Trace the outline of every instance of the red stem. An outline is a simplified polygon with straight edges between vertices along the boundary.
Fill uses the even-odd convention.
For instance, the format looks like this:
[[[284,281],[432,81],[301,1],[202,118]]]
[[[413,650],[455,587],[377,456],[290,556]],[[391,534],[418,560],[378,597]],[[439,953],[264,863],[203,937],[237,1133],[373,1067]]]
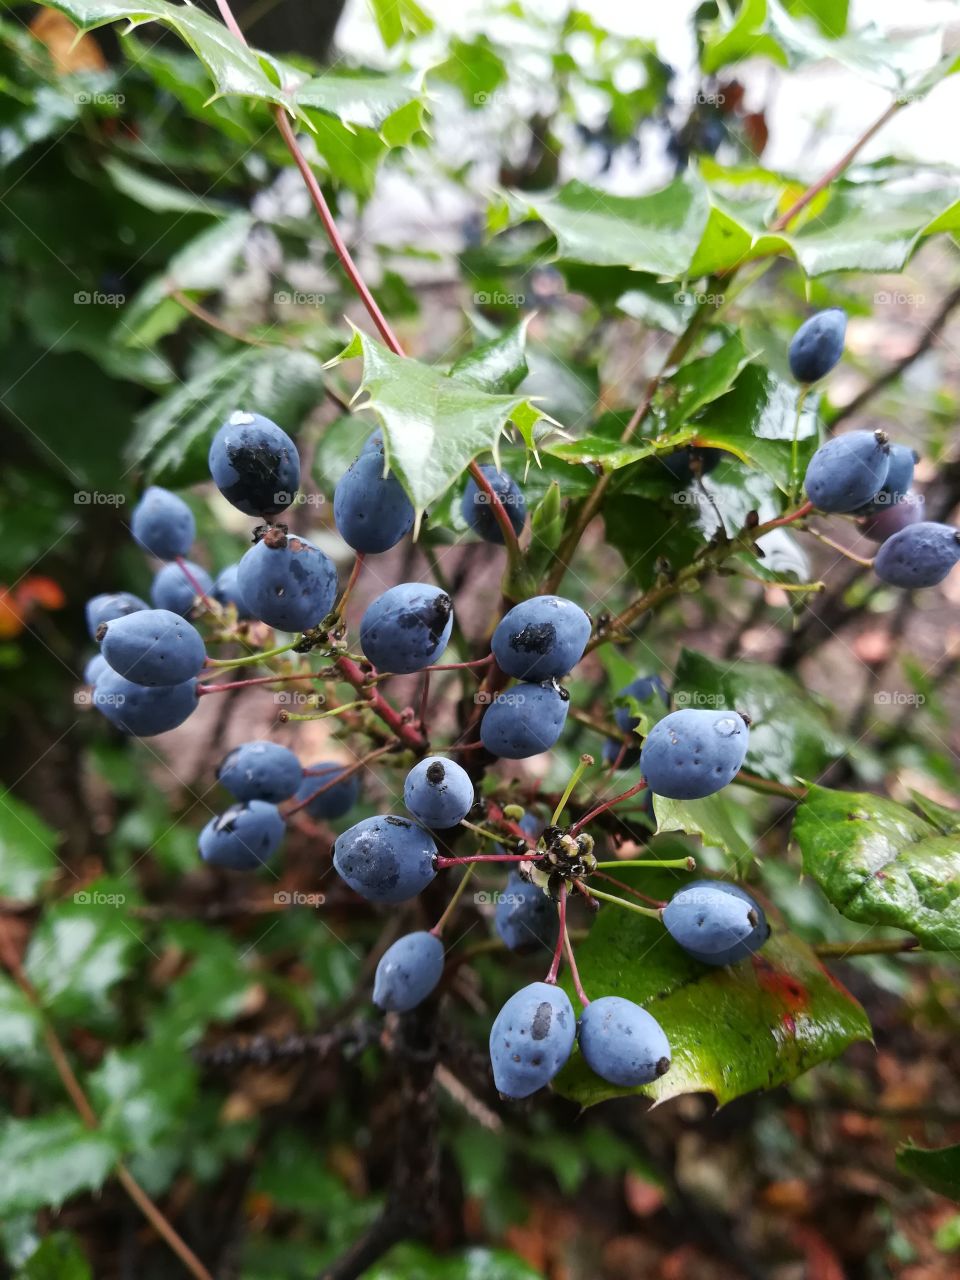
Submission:
[[[334,786],[344,781],[374,760],[385,753],[394,749],[395,744],[389,743],[367,755],[334,775],[331,779],[320,786],[304,800],[297,802],[284,810],[283,815],[285,819],[310,805],[315,799]],[[310,774],[311,770],[303,770],[306,775]]]
[[[582,1006],[586,1007],[590,1002],[589,998],[584,991],[575,959],[573,947],[568,932],[564,926],[563,931],[564,945],[574,987]]]
[[[279,675],[271,675],[208,685],[198,684],[197,689],[198,696],[266,684],[274,684],[300,680],[315,680],[324,678],[313,672],[297,674],[283,676]]]
[[[550,968],[544,980],[547,984],[556,984],[563,948],[566,931],[566,909],[567,887],[563,882],[560,887],[560,893],[558,904],[559,925],[557,943]]]
[[[571,826],[569,830],[569,835],[576,835],[586,825],[600,814],[608,810],[617,804],[635,795],[647,786],[645,779],[621,794],[603,802]]]
[[[774,528],[791,524],[811,513],[814,509],[814,505],[811,501],[807,502],[794,511],[790,512],[779,518],[764,522],[757,530],[751,531],[755,534],[762,533]]]
[[[637,890],[625,882],[604,872],[596,871],[591,873],[596,877],[612,884],[621,890],[632,895],[654,907],[661,909],[667,905],[666,901],[658,900]]]
[[[478,863],[499,863],[533,861],[539,861],[544,855],[528,854],[519,855],[499,854],[482,855],[482,854],[454,857],[437,856],[434,861],[437,869],[443,869],[454,866]]]
[[[206,609],[211,612],[217,612],[217,604],[205,592],[197,579],[188,566],[183,556],[178,556],[175,561],[197,597],[201,599]]]
[[[421,729],[411,720],[406,719],[380,694],[375,685],[367,684],[367,676],[354,660],[344,655],[336,659],[336,664],[345,681],[353,686],[361,697],[368,701],[371,709],[406,746],[419,753],[425,750],[428,744],[427,740]]]

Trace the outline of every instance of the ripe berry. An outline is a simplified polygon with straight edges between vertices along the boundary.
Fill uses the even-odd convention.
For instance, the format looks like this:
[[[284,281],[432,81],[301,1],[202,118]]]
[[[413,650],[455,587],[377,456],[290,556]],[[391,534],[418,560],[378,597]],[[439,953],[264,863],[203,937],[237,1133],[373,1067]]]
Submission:
[[[267,516],[283,511],[294,501],[300,484],[300,464],[296,446],[290,436],[270,420],[258,414],[235,412],[217,432],[210,446],[208,462],[213,480],[225,499],[249,516]]]
[[[182,499],[164,488],[152,486],[146,489],[131,515],[131,531],[136,542],[150,554],[160,559],[169,561],[188,554],[195,536],[195,522],[191,510]]]
[[[471,476],[466,486],[461,503],[461,510],[464,520],[482,539],[495,544],[503,544],[504,539],[487,493],[479,487]],[[526,520],[526,504],[522,491],[510,475],[504,472],[498,472],[493,465],[481,465],[480,469],[505,509],[510,522],[519,537]]]
[[[936,585],[945,579],[960,558],[960,531],[946,524],[925,521],[909,525],[885,541],[878,551],[874,565],[877,576],[888,584],[905,588],[922,588]]]
[[[659,675],[638,677],[619,692],[618,697],[632,697],[641,702],[645,702],[656,694],[662,701],[665,706],[669,706],[670,695]],[[604,759],[609,764],[613,764],[620,760],[619,769],[631,768],[640,760],[640,747],[629,746],[623,751],[623,743],[618,739],[611,738],[606,740],[604,747]],[[613,714],[615,722],[624,734],[632,734],[641,721],[631,715],[626,707],[615,707]]]
[[[83,675],[83,683],[89,686],[93,686],[99,677],[105,670],[110,670],[109,665],[101,654],[98,653],[89,658],[85,665]]]
[[[147,687],[130,681],[108,667],[98,678],[93,692],[93,704],[116,727],[126,733],[140,737],[148,737],[171,730],[185,721],[197,706],[196,678],[174,685]]]
[[[590,618],[581,608],[568,599],[555,596],[538,596],[517,605],[504,616],[493,633],[492,649],[501,670],[510,675],[531,681],[540,681],[567,675],[581,658],[591,631]]]
[[[362,820],[340,835],[334,845],[334,867],[348,885],[367,900],[387,904],[397,904],[417,895],[432,881],[436,873],[434,864],[437,848],[431,836],[410,820],[394,816],[376,816]]]
[[[236,608],[238,620],[248,620],[253,617],[242,596],[239,586],[239,561],[224,568],[216,577],[211,593],[213,598],[220,604],[224,606],[232,604]]]
[[[712,795],[730,783],[743,765],[749,742],[748,722],[737,711],[687,709],[670,713],[653,727],[643,743],[640,761],[641,772],[651,791],[658,795],[675,799],[697,799]]]
[[[242,598],[253,616],[272,627],[288,632],[304,631],[319,624],[333,608],[337,591],[337,574],[333,561],[306,539],[285,534],[277,527],[271,530],[242,557],[238,569],[238,582]]]
[[[169,562],[155,575],[151,588],[151,601],[156,608],[165,609],[185,617],[191,613],[198,597],[197,586],[205,596],[212,591],[213,583],[209,574],[202,566],[185,560],[183,568],[179,562]]]
[[[557,685],[521,683],[496,696],[485,712],[481,723],[480,734],[484,746],[492,755],[509,759],[523,759],[548,750],[556,743],[563,729],[569,708],[569,694]]]
[[[684,950],[705,964],[716,966],[732,964],[757,951],[768,940],[769,928],[763,910],[749,894],[737,886],[726,882],[703,880],[690,884],[676,893],[661,913],[663,923],[672,937]]]
[[[303,777],[302,767],[296,755],[286,747],[269,741],[254,740],[235,747],[221,762],[217,771],[218,781],[239,801],[260,800],[276,803],[289,798],[295,793]]]
[[[500,1093],[509,1098],[524,1099],[546,1085],[566,1063],[572,1050],[576,1032],[576,1018],[568,997],[559,987],[536,981],[514,994],[498,1013],[490,1033],[490,1052],[495,1084]]]
[[[360,630],[361,647],[365,657],[381,671],[399,674],[409,674],[437,662],[447,646],[453,625],[453,608],[451,598],[436,586],[420,583],[406,583],[392,587],[372,602],[363,615]]]
[[[205,647],[200,633],[180,615],[164,609],[149,609],[136,612],[104,624],[101,641],[102,655],[111,668],[135,683],[150,686],[164,686],[182,683],[199,673],[206,659]]]
[[[809,463],[805,478],[805,489],[808,497],[818,509],[830,513],[851,513],[870,502],[884,485],[889,471],[890,451],[884,432],[854,431],[831,439],[818,449]]]
[[[422,1003],[435,989],[443,973],[444,953],[442,941],[430,932],[418,931],[401,937],[389,947],[378,963],[375,976],[373,996],[374,1003],[384,1011],[407,1012]]]
[[[789,347],[789,361],[792,374],[798,382],[808,384],[818,381],[833,369],[842,357],[847,321],[845,313],[836,307],[817,313],[802,324],[794,336]]]
[[[404,802],[411,815],[425,827],[440,830],[456,826],[469,812],[475,801],[474,784],[464,769],[455,762],[434,756],[422,760],[409,771],[404,784]]]
[[[306,807],[306,812],[313,818],[331,820],[341,817],[351,809],[357,800],[360,788],[360,773],[354,773],[339,782],[334,781],[346,772],[346,766],[333,762],[319,762],[304,769],[303,778],[293,798],[299,803],[315,796]],[[328,788],[318,795],[314,794],[324,786]]]
[[[869,515],[863,520],[860,529],[864,536],[877,543],[882,543],[909,526],[923,520],[925,504],[922,495],[910,492],[894,503]]]
[[[146,602],[129,592],[101,593],[90,599],[85,605],[85,618],[90,637],[95,640],[98,629],[101,624],[149,607]]]
[[[615,996],[605,996],[592,1001],[584,1009],[579,1020],[578,1039],[581,1051],[589,1067],[603,1079],[622,1087],[633,1087],[650,1083],[664,1074],[670,1068],[671,1052],[668,1040],[660,1025],[653,1016],[634,1002]]]
[[[684,485],[688,484],[693,479],[707,474],[713,470],[725,456],[724,450],[713,447],[690,445],[668,454],[657,457],[657,461],[673,479]]]
[[[551,951],[556,945],[559,923],[556,905],[539,887],[527,882],[517,870],[510,872],[504,891],[497,899],[494,918],[496,933],[510,950],[521,950],[539,946]]]
[[[392,475],[384,475],[385,457],[383,447],[371,449],[368,445],[337,483],[334,494],[333,510],[336,526],[343,540],[356,551],[367,554],[382,553],[394,546],[412,529],[415,518],[414,508],[398,479]]]
[[[863,515],[874,514],[900,502],[910,489],[918,456],[914,450],[899,444],[892,444],[889,448],[889,464],[886,478],[882,487],[869,503],[854,514]]]
[[[267,862],[282,842],[285,831],[284,821],[275,805],[254,799],[243,803],[234,804],[222,814],[211,819],[202,830],[199,837],[199,851],[203,860],[213,866],[242,871],[256,869]]]

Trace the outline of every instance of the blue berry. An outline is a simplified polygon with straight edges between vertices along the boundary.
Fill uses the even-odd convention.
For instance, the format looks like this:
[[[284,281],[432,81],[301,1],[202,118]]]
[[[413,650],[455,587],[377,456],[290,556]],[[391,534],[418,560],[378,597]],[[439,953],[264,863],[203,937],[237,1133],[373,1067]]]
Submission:
[[[147,488],[132,512],[131,529],[135,541],[150,554],[160,559],[169,561],[188,554],[195,537],[195,522],[191,510],[183,500],[168,490],[155,486]]]
[[[382,429],[377,428],[366,440],[361,450],[361,454],[378,451],[382,453],[384,450],[384,438]]]
[[[182,567],[179,562],[169,562],[156,574],[151,587],[151,601],[156,608],[165,609],[185,617],[191,613],[198,597],[196,587],[201,588],[202,594],[207,595],[212,591],[213,583],[209,574],[201,565],[185,560]]]
[[[945,579],[960,558],[960,531],[949,525],[924,520],[908,526],[885,541],[878,551],[874,565],[877,576],[890,585],[906,588],[922,588],[936,585]]]
[[[665,706],[669,706],[670,695],[661,677],[656,674],[646,676],[640,676],[618,692],[620,697],[631,697],[640,702],[645,702],[657,695]],[[616,725],[626,734],[634,732],[639,725],[639,720],[631,714],[627,707],[615,707],[613,712]]]
[[[306,807],[306,811],[312,818],[331,820],[341,817],[353,807],[358,798],[360,787],[360,773],[353,773],[339,782],[335,780],[346,771],[347,767],[335,762],[319,762],[304,769],[304,776],[295,794],[295,800],[299,803],[314,797]],[[320,795],[314,794],[324,787],[328,787]]]
[[[115,727],[126,733],[140,737],[148,737],[168,731],[182,724],[196,708],[198,700],[196,678],[174,685],[148,687],[134,683],[109,668],[100,674],[94,687],[93,703]]]
[[[408,819],[394,816],[376,816],[362,820],[340,835],[334,845],[334,866],[344,881],[356,892],[369,901],[393,905],[405,901],[420,893],[436,876],[434,861],[437,849],[432,836]]]
[[[279,529],[271,529],[264,538],[246,552],[239,564],[238,581],[241,595],[252,615],[272,627],[289,632],[304,631],[317,625],[329,614],[335,602],[337,590],[337,574],[333,561],[306,539],[284,533]]]
[[[671,936],[688,954],[708,965],[721,966],[732,964],[759,950],[769,936],[769,929],[763,909],[749,894],[737,886],[726,882],[703,880],[692,883],[676,893],[661,913],[663,922]]]
[[[464,769],[455,762],[434,756],[426,758],[413,767],[407,775],[404,785],[404,801],[407,809],[416,820],[427,828],[444,829],[456,826],[469,812],[475,801],[474,784]]]
[[[239,584],[239,561],[224,568],[216,577],[211,593],[213,598],[222,606],[233,605],[236,609],[238,620],[250,619],[252,615],[241,594]]]
[[[861,532],[872,541],[882,543],[909,526],[923,520],[925,506],[924,497],[914,492],[909,492],[898,501],[867,516],[861,526]]]
[[[97,631],[101,624],[149,607],[146,602],[129,592],[114,592],[95,595],[85,605],[85,618],[90,637],[95,640]]]
[[[356,551],[366,554],[382,553],[396,545],[413,527],[415,516],[414,508],[398,479],[392,475],[384,475],[385,459],[383,448],[370,448],[369,444],[340,479],[335,488],[333,506],[335,525],[344,541]]]
[[[658,456],[657,461],[674,480],[684,485],[690,483],[694,478],[703,476],[714,470],[725,455],[724,450],[713,447],[690,445],[665,455]]]
[[[109,665],[101,654],[98,653],[89,658],[85,665],[83,675],[83,684],[90,686],[94,686],[99,677],[104,671],[109,669]]]
[[[103,656],[111,668],[135,683],[150,686],[163,686],[179,684],[198,674],[207,658],[201,634],[180,615],[164,609],[150,609],[139,611],[104,624],[100,636]]]
[[[805,488],[808,497],[818,509],[830,513],[851,513],[868,504],[885,484],[890,465],[890,450],[883,432],[855,431],[831,438],[813,456],[806,471]]]
[[[907,495],[912,484],[915,467],[918,457],[915,451],[902,444],[890,444],[888,471],[884,484],[868,505],[856,513],[866,515],[872,514],[898,503]]]
[[[789,361],[792,374],[799,383],[809,384],[818,381],[831,371],[842,357],[847,323],[846,314],[838,308],[831,308],[817,313],[802,324],[794,336],[789,347]]]
[[[484,540],[496,544],[503,544],[503,535],[492,509],[492,505],[486,492],[480,488],[471,475],[466,486],[461,503],[461,512],[466,523]],[[526,504],[522,491],[510,475],[504,472],[498,472],[493,465],[481,465],[480,469],[505,509],[510,522],[519,537],[526,521]]]
[[[500,1093],[508,1098],[523,1099],[548,1084],[569,1059],[576,1035],[576,1018],[568,997],[559,987],[542,982],[534,982],[513,995],[498,1013],[490,1032],[490,1052],[495,1084]]]
[[[302,767],[296,755],[286,747],[269,741],[254,740],[235,747],[221,762],[217,771],[218,781],[239,801],[260,800],[277,803],[294,795],[303,777]]]
[[[361,647],[365,657],[381,671],[399,674],[409,674],[437,662],[447,646],[453,626],[453,608],[451,598],[436,586],[420,583],[404,583],[389,589],[372,602],[363,615],[360,630]]]
[[[486,710],[481,724],[480,735],[484,746],[492,754],[501,758],[522,759],[547,751],[555,744],[563,729],[569,708],[569,696],[565,690],[556,685],[521,683],[498,695]]]
[[[498,896],[494,917],[494,926],[497,934],[509,949],[517,951],[539,945],[552,952],[556,944],[559,926],[556,904],[537,886],[526,881],[517,869],[510,873],[503,893]]]
[[[295,443],[288,434],[270,420],[258,414],[235,412],[217,432],[210,446],[208,462],[213,480],[224,497],[241,511],[250,516],[267,516],[283,511],[293,502],[300,485],[300,463]]]
[[[578,1040],[582,1054],[589,1067],[603,1079],[621,1087],[633,1087],[650,1083],[664,1074],[670,1068],[671,1054],[669,1042],[660,1025],[653,1016],[634,1002],[615,996],[607,996],[591,1001],[582,1012],[578,1028]]]
[[[658,795],[675,799],[697,799],[712,795],[730,783],[743,765],[749,742],[748,722],[736,711],[689,709],[671,712],[653,727],[643,743],[640,761],[641,772],[651,791]]]
[[[238,871],[254,870],[268,862],[283,840],[285,825],[276,805],[254,799],[243,803],[234,804],[222,814],[211,819],[202,830],[199,837],[199,851],[202,859],[210,865]]]
[[[430,932],[418,931],[401,937],[389,947],[378,963],[375,976],[373,996],[374,1003],[384,1011],[407,1012],[422,1003],[435,989],[443,973],[444,951],[442,941]]]
[[[591,630],[590,618],[578,605],[565,598],[547,595],[535,597],[515,606],[501,619],[492,636],[492,650],[499,666],[506,674],[531,681],[540,681],[567,675],[583,655]]]

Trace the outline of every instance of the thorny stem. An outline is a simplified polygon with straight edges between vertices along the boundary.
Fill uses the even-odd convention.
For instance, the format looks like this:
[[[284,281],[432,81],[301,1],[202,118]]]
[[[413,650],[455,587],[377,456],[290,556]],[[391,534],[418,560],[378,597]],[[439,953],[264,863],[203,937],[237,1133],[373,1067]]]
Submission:
[[[443,929],[452,915],[476,869],[476,863],[468,865],[450,900],[436,924],[430,931],[436,937],[441,937]]]
[[[567,802],[584,772],[595,763],[592,756],[585,754],[582,755],[553,812],[550,822],[551,827],[557,825]]]
[[[559,924],[557,942],[550,968],[544,980],[548,984],[556,985],[566,932],[566,914],[567,888],[566,883],[561,883],[558,902],[558,918]]]
[[[574,836],[585,827],[590,821],[619,803],[628,799],[646,788],[646,780],[642,780],[623,793],[604,801],[571,826],[569,834]]]

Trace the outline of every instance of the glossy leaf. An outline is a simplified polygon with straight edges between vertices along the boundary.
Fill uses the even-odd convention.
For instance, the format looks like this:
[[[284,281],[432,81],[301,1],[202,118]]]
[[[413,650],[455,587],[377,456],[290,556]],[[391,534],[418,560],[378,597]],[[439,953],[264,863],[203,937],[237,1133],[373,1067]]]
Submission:
[[[128,463],[142,469],[153,483],[176,487],[208,479],[207,452],[214,433],[238,406],[252,406],[295,436],[302,419],[313,408],[323,389],[322,363],[307,352],[274,347],[262,348],[248,347],[207,365],[202,371],[159,399],[141,415],[128,447]]]
[[[36,813],[7,791],[0,796],[0,896],[17,901],[29,902],[35,900],[41,888],[61,866],[56,851],[59,837]]]
[[[900,1171],[918,1180],[938,1194],[960,1202],[960,1144],[934,1149],[920,1147],[909,1142],[898,1147],[896,1158],[897,1166]]]
[[[80,1191],[96,1190],[103,1184],[115,1161],[116,1154],[105,1134],[87,1129],[77,1114],[63,1110],[49,1112],[39,1117],[7,1119],[0,1127],[0,1213],[7,1215],[18,1211],[35,1209],[45,1206],[59,1207],[66,1199]]]
[[[730,855],[732,869],[745,874],[752,858],[756,856],[753,847],[753,832],[746,810],[725,788],[722,792],[700,800],[679,801],[655,795],[653,800],[658,833],[680,832],[701,837],[705,846],[718,848]]]
[[[709,355],[688,362],[662,383],[658,399],[664,413],[667,429],[672,431],[687,425],[697,412],[729,391],[751,358],[739,337],[734,335]]]
[[[856,1000],[828,974],[809,947],[773,917],[771,937],[758,954],[733,966],[715,969],[696,961],[675,944],[657,920],[604,903],[586,940],[577,945],[577,961],[587,995],[618,995],[641,1004],[662,1024],[672,1048],[672,1068],[654,1084],[631,1090],[618,1089],[593,1074],[578,1053],[553,1082],[558,1092],[586,1106],[623,1094],[640,1093],[661,1101],[689,1092],[709,1091],[721,1104],[755,1089],[769,1089],[791,1080],[818,1063],[839,1056],[853,1041],[871,1038],[868,1018]],[[666,900],[689,879],[659,877],[647,872],[632,882],[644,892]],[[573,999],[568,977],[561,980]]]
[[[498,460],[501,438],[511,419],[529,439],[542,414],[523,396],[491,394],[468,382],[412,359],[395,356],[376,340],[356,331],[352,342],[332,363],[363,356],[362,390],[368,395],[360,408],[373,410],[383,427],[388,460],[419,513],[445,493],[478,455],[492,452]],[[499,364],[500,354],[489,365]]]
[[[933,824],[891,800],[870,794],[813,787],[797,811],[792,835],[803,856],[803,870],[818,883],[832,904],[847,918],[865,923],[893,926],[912,932],[928,950],[953,950],[960,946],[960,848],[955,834],[941,835]]]
[[[35,1056],[41,1037],[41,1017],[35,1006],[13,980],[0,973],[0,1060],[9,1063],[29,1062]]]
[[[449,375],[461,382],[469,383],[485,391],[500,394],[508,394],[516,390],[528,373],[525,349],[526,345],[526,322],[512,327],[469,351],[454,364]]]
[[[725,663],[686,649],[682,650],[674,679],[673,704],[678,707],[739,710],[751,718],[750,741],[744,769],[766,779],[792,784],[800,777],[813,778],[845,751],[845,741],[834,731],[820,702],[792,676],[766,664],[743,661]]]
[[[406,36],[425,34],[433,29],[433,21],[414,0],[369,0],[382,39],[387,48],[392,48]]]

